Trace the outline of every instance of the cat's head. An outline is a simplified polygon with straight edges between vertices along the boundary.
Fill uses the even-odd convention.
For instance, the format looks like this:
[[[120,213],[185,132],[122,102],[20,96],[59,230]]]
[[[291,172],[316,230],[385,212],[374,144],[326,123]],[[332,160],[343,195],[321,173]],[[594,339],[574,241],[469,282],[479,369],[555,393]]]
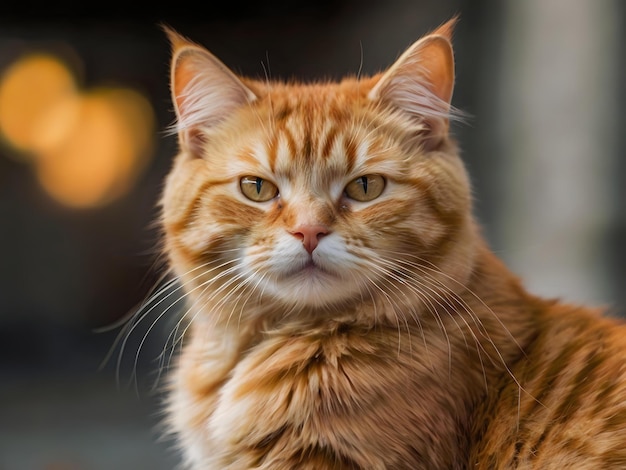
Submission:
[[[167,179],[162,201],[162,218],[170,263],[197,307],[235,309],[238,317],[255,314],[261,305],[283,306],[283,310],[321,310],[359,302],[399,304],[434,301],[447,290],[457,290],[471,272],[476,237],[471,215],[471,198],[466,173],[448,134],[454,78],[454,63],[451,43],[453,20],[411,45],[386,72],[367,78],[347,78],[342,81],[304,84],[250,79],[238,76],[205,49],[168,30],[172,45],[171,84],[180,152]]]

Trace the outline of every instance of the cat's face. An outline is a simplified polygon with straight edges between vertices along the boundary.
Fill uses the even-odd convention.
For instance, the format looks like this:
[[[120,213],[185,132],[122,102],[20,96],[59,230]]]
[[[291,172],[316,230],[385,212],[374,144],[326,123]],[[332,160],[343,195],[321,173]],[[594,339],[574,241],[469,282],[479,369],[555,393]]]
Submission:
[[[365,79],[310,85],[261,82],[238,78],[206,51],[170,33],[174,45],[172,88],[177,111],[181,151],[168,178],[162,202],[167,248],[174,270],[198,306],[239,308],[237,315],[245,315],[264,303],[296,309],[320,309],[382,298],[393,304],[428,299],[462,281],[471,264],[473,237],[467,176],[446,131],[453,77],[449,30],[443,29],[413,45],[387,73]]]

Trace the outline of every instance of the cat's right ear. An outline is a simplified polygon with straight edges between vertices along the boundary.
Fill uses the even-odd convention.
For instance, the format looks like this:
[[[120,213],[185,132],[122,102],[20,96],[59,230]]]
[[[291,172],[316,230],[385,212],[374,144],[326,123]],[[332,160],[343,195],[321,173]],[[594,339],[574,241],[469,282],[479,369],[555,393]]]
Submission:
[[[179,136],[179,142],[183,150],[200,157],[207,131],[225,119],[238,108],[257,99],[256,95],[244,85],[236,75],[218,59],[202,47],[188,40],[167,26],[162,26],[171,43],[172,50],[170,86],[177,119],[175,128]]]
[[[422,142],[428,146],[435,146],[442,136],[448,133],[449,120],[459,116],[451,105],[454,82],[454,58],[451,44],[453,28],[457,20],[455,17],[409,47],[400,57],[381,77],[369,93],[369,98],[375,101],[383,102],[413,118],[423,126],[426,137]]]

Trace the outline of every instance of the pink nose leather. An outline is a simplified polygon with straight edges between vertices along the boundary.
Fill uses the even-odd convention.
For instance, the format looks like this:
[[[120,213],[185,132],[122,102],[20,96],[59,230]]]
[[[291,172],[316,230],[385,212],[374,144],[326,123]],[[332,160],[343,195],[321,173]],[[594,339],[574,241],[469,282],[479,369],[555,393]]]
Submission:
[[[323,225],[303,225],[296,228],[290,232],[292,235],[301,240],[304,247],[310,255],[315,250],[318,245],[320,239],[330,232],[328,228]]]

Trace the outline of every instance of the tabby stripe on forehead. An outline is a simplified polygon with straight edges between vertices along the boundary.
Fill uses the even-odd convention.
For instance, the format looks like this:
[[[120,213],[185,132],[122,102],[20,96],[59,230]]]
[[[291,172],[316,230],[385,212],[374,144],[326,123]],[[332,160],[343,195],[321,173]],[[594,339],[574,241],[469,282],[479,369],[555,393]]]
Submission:
[[[296,141],[292,133],[289,129],[289,128],[285,126],[281,130],[286,140],[288,151],[292,158],[296,156],[297,154],[297,146]]]
[[[275,120],[278,122],[284,122],[292,113],[293,109],[287,104],[283,104],[278,110],[275,115]]]
[[[249,148],[245,148],[243,151],[238,154],[238,159],[246,164],[251,166],[255,166],[259,164],[259,160],[255,155],[254,151]],[[270,146],[268,149],[268,158],[270,158],[269,151],[270,148],[274,143],[270,141]]]
[[[320,145],[321,147],[321,156],[325,161],[330,157],[331,153],[336,141],[338,131],[336,125],[332,125],[329,130],[325,135]]]
[[[353,136],[352,138],[345,138],[345,136],[343,140],[344,146],[344,150],[346,162],[346,170],[348,173],[352,171],[356,165],[358,148],[356,142],[357,138]]]
[[[306,161],[310,161],[313,156],[313,147],[312,136],[309,128],[308,130],[304,132],[303,142],[302,155]]]

